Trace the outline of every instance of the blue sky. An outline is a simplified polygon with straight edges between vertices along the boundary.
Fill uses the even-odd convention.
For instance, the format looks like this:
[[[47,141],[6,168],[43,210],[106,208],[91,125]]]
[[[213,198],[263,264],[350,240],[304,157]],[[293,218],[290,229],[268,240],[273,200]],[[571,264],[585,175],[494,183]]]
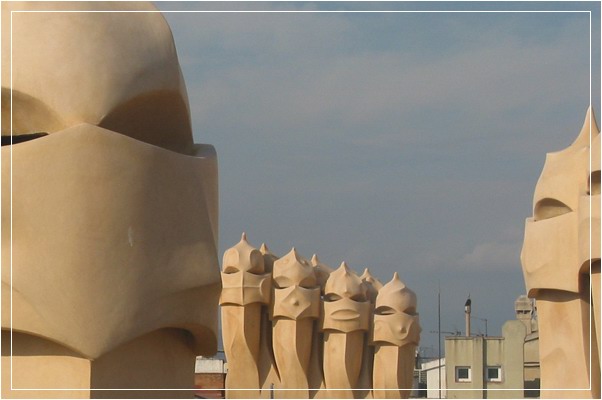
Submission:
[[[343,260],[360,273],[366,266],[383,282],[390,280],[394,271],[417,293],[422,327],[422,346],[436,346],[437,292],[441,285],[443,331],[463,330],[463,303],[470,292],[474,315],[488,319],[489,334],[500,334],[502,322],[513,317],[513,301],[525,291],[519,259],[525,219],[531,215],[533,191],[547,153],[569,146],[580,130],[590,98],[590,14],[566,11],[593,9],[592,60],[600,60],[600,3],[454,3],[213,3],[156,3],[161,10],[459,10],[558,10],[553,13],[313,13],[165,13],[172,29],[189,94],[195,141],[215,145],[218,154],[220,179],[220,253],[238,241],[243,230],[256,247],[265,242],[279,256],[294,246],[307,258],[316,252],[322,261],[336,268]],[[600,110],[599,73],[593,77],[592,101],[597,116]],[[475,319],[473,329],[484,333],[484,322]],[[594,62],[592,71],[600,71],[599,62]]]

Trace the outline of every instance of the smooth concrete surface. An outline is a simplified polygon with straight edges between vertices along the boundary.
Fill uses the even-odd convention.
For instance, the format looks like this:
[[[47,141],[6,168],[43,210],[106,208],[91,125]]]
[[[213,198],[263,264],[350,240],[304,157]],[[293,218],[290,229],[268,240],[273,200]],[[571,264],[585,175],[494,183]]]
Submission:
[[[408,288],[399,278],[396,271],[392,280],[378,290],[375,303],[373,335],[372,340],[375,347],[374,358],[373,383],[374,390],[373,398],[409,398],[412,386],[412,381],[417,347],[419,343],[421,330],[417,311],[417,299],[415,293]]]
[[[312,346],[313,327],[320,314],[320,291],[313,267],[293,249],[289,253],[274,262],[272,276],[274,284],[274,294],[271,305],[272,311],[272,340],[276,366],[280,374],[280,382],[276,388],[289,390],[276,390],[274,394],[276,398],[309,398],[308,370]]]
[[[244,233],[240,242],[225,252],[222,273],[223,288],[220,300],[222,311],[222,333],[229,371],[226,381],[226,398],[408,398],[411,392],[416,350],[420,336],[416,295],[395,274],[390,282],[384,285],[367,271],[360,277],[343,262],[336,271],[320,262],[315,253],[309,262],[294,249],[282,257],[275,256],[263,243],[259,250],[252,246]]]
[[[221,286],[217,257],[218,219],[217,161],[213,146],[193,144],[186,91],[169,25],[153,5],[143,2],[2,2],[2,136],[44,132],[48,135],[2,148],[2,337],[12,330],[13,353],[7,353],[3,342],[3,366],[2,397],[185,397],[191,395],[195,355],[212,355],[217,347],[217,307]],[[108,391],[96,389],[154,389],[159,386],[185,391]],[[60,389],[52,392],[11,391],[10,378],[14,387]]]
[[[264,274],[265,269],[264,258],[259,250],[250,245],[244,232],[239,243],[224,252],[222,278],[223,288],[220,300],[222,324],[222,334],[225,354],[228,361],[229,372],[226,377],[227,397],[232,398],[260,398],[259,356],[260,352],[260,338],[262,315],[262,305],[270,304],[271,292],[271,280],[269,274]]]
[[[528,295],[537,299],[539,328],[539,352],[541,360],[541,396],[545,398],[600,398],[600,283],[600,132],[590,106],[580,132],[574,142],[563,150],[547,154],[545,164],[535,189],[533,204],[533,216],[526,221],[524,241],[521,258]]]

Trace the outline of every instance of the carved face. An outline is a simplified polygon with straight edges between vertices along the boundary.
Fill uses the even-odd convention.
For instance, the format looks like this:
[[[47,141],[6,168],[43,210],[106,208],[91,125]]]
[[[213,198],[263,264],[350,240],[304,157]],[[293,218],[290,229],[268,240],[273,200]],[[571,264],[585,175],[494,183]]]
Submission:
[[[416,311],[416,295],[409,289],[408,289],[395,272],[393,279],[381,288],[376,299],[375,307],[373,342],[380,342],[389,343],[398,346],[402,346],[408,344],[418,345],[421,331],[418,315]]]
[[[60,11],[61,3],[46,3],[24,2],[3,4],[2,65],[2,136],[11,134],[11,107],[12,106],[12,135],[42,132],[55,135],[65,129],[84,123],[114,131],[137,140],[182,153],[190,154],[194,152],[186,91],[170,29],[160,13],[154,12],[126,13],[93,13],[85,11],[104,10],[157,11],[152,5],[143,3],[97,4],[74,3],[67,5],[67,9],[84,11],[80,13],[46,12],[40,11]],[[10,11],[29,11],[12,13],[12,50],[10,45],[11,37]],[[11,60],[12,64],[12,88],[11,83]]]
[[[91,13],[95,10],[157,11],[146,3],[94,3],[3,2],[2,7],[2,141],[14,145],[2,147],[2,230],[13,233],[2,237],[3,259],[2,281],[8,288],[12,278],[14,319],[13,328],[58,341],[93,358],[139,335],[164,327],[186,327],[197,337],[203,353],[211,353],[216,347],[217,317],[213,309],[218,298],[219,276],[217,257],[217,164],[213,146],[193,144],[186,92],[170,29],[160,13]],[[42,10],[60,11],[61,7],[82,12],[38,12]],[[207,303],[207,310],[197,311],[199,300]],[[11,323],[3,320],[3,328]]]
[[[337,330],[345,333],[360,330],[368,330],[369,326],[370,307],[370,303],[367,296],[367,289],[359,277],[349,269],[344,262],[338,269],[331,273],[326,283],[325,290],[324,301],[323,330]]]
[[[245,305],[255,303],[268,304],[270,299],[270,274],[263,274],[264,270],[264,258],[260,251],[252,247],[248,242],[244,233],[239,243],[225,252],[223,262],[222,283],[223,287],[220,299],[220,305],[230,304],[239,305]]]
[[[316,277],[313,269],[306,260],[299,256],[294,247],[288,254],[279,259],[274,262],[273,278],[274,284],[274,296],[272,316],[275,318],[279,317],[297,320],[305,318],[318,318],[320,309],[320,289],[317,285]]]
[[[573,144],[564,150],[547,155],[545,164],[535,190],[533,217],[526,220],[525,236],[521,258],[529,295],[533,297],[538,289],[554,289],[579,293],[579,275],[589,272],[590,261],[600,261],[600,135],[593,114],[589,111],[580,134]],[[591,168],[590,165],[590,126],[591,130]]]

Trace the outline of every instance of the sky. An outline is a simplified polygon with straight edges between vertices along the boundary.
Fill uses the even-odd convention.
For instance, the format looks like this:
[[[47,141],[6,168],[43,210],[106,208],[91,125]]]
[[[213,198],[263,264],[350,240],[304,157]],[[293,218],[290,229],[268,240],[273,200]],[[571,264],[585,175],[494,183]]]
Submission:
[[[238,242],[243,230],[256,248],[263,242],[279,257],[294,247],[307,259],[316,253],[321,261],[335,268],[343,261],[360,274],[366,266],[385,284],[397,270],[402,280],[417,294],[424,356],[437,355],[438,292],[441,297],[441,331],[464,331],[464,301],[471,295],[474,333],[485,333],[485,318],[489,335],[500,335],[503,322],[514,317],[514,300],[525,291],[520,259],[525,218],[531,216],[533,193],[547,153],[568,147],[580,131],[589,102],[600,116],[600,4],[552,2],[518,3],[447,2],[381,3],[286,3],[233,3],[157,2],[159,10],[186,10],[287,11],[267,13],[164,13],[172,29],[189,96],[195,142],[212,144],[218,153],[220,196],[219,255]],[[590,98],[590,13],[592,9],[592,90]],[[485,13],[475,10],[506,11]]]

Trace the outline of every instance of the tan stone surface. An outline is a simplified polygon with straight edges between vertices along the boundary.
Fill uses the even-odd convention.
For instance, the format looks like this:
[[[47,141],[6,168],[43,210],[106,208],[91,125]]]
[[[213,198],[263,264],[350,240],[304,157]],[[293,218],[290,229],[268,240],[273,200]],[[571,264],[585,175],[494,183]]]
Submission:
[[[2,398],[89,398],[91,393],[89,389],[91,378],[91,362],[80,354],[58,344],[42,338],[13,331],[13,354],[11,358],[11,332],[7,330],[2,330]],[[67,388],[80,390],[71,390],[43,391],[49,388]],[[19,390],[11,391],[11,387]],[[20,390],[22,389],[36,389],[34,390]]]
[[[337,271],[320,262],[316,254],[309,262],[294,249],[279,259],[263,244],[259,252],[264,258],[256,257],[257,250],[250,246],[243,235],[241,242],[225,252],[222,278],[224,282],[222,297],[223,335],[230,376],[244,393],[226,390],[227,397],[268,398],[376,398],[408,397],[411,391],[415,353],[420,333],[415,294],[402,283],[397,275],[385,286],[366,269],[361,278],[343,262]],[[256,283],[270,277],[272,292],[269,316],[272,325],[269,329],[265,307],[264,286]],[[238,279],[244,289],[233,290],[230,275],[244,272],[254,276],[253,280],[245,278]],[[254,295],[240,294],[241,290],[255,292]],[[384,388],[377,394],[373,394],[373,388]],[[249,313],[235,315],[249,309]],[[380,356],[376,360],[375,347]],[[262,319],[258,326],[258,313]],[[376,320],[378,328],[372,329]],[[269,390],[273,383],[274,391]],[[233,300],[225,302],[226,297]]]
[[[310,398],[326,398],[327,393],[325,385],[323,368],[324,360],[323,346],[324,340],[324,333],[321,329],[319,323],[314,325],[312,337],[312,348],[308,378],[310,388],[319,390],[310,390]],[[310,262],[314,269],[317,281],[320,287],[320,292],[323,297],[324,291],[327,279],[334,270],[334,269],[320,261],[317,254],[313,254]]]
[[[533,217],[526,220],[525,236],[521,258],[525,280],[529,296],[537,299],[539,328],[541,367],[541,396],[552,398],[571,398],[575,397],[600,398],[600,341],[599,320],[600,204],[600,139],[599,130],[591,108],[587,112],[583,126],[576,140],[566,149],[547,155],[544,167],[535,189]],[[590,304],[590,295],[595,301]],[[590,322],[590,313],[595,317]],[[590,331],[592,343],[590,350]]]
[[[272,300],[273,340],[273,347],[275,358],[281,381],[278,388],[296,390],[276,391],[275,396],[279,398],[309,398],[308,370],[312,344],[313,325],[320,313],[320,292],[313,267],[296,252],[294,247],[288,254],[275,261],[273,267],[274,296]]]
[[[378,292],[375,303],[373,335],[372,339],[375,347],[373,377],[373,398],[409,398],[411,391],[416,347],[419,343],[421,330],[417,311],[417,301],[415,293],[408,288],[399,278],[398,274],[394,273],[392,280],[382,287]]]
[[[218,210],[217,163],[213,146],[192,144],[187,97],[170,29],[160,13],[64,13],[14,12],[11,37],[10,10],[124,10],[157,11],[151,4],[110,2],[63,3],[41,2],[2,2],[2,136],[11,134],[10,116],[12,99],[12,128],[15,135],[47,131],[48,136],[2,148],[2,329],[20,333],[13,349],[13,382],[28,387],[66,388],[72,384],[82,391],[54,392],[58,397],[156,397],[187,396],[187,392],[90,391],[86,388],[192,388],[195,354],[213,355],[217,346],[217,300],[221,289],[217,257]],[[2,397],[19,396],[24,392],[8,392],[7,375],[3,369]],[[3,350],[3,364],[10,363],[11,355]],[[174,355],[161,363],[156,357],[168,353]],[[49,393],[33,392],[26,396],[43,397]],[[148,372],[133,367],[148,364]]]
[[[80,123],[88,123],[116,131],[142,141],[174,150],[187,152],[193,144],[189,116],[187,95],[170,29],[163,17],[152,4],[145,2],[2,2],[2,87],[10,89],[11,75],[10,64],[11,48],[11,11],[106,10],[154,11],[141,13],[53,13],[31,12],[12,13],[12,62],[13,128],[16,134],[44,131],[52,133]],[[10,102],[3,101],[2,134],[8,134],[10,127],[5,113],[10,112]],[[38,113],[31,115],[31,104]]]
[[[272,322],[270,318],[271,310],[271,304],[262,306],[260,336],[259,375],[261,392],[260,395],[261,398],[273,398],[273,388],[280,387],[280,379],[274,357],[272,331]],[[264,242],[260,247],[260,251],[264,259],[264,268],[266,273],[271,273],[273,270],[274,262],[279,258],[271,252]]]
[[[335,398],[354,398],[353,389],[357,388],[361,365],[362,350],[365,343],[365,332],[369,330],[370,304],[367,295],[367,288],[358,276],[343,262],[339,268],[330,274],[325,286],[324,307],[322,326],[324,333],[324,373],[326,388],[339,390],[328,390],[328,397]]]
[[[231,398],[256,398],[260,396],[259,358],[260,348],[260,337],[262,313],[262,305],[269,304],[271,296],[271,274],[265,274],[264,258],[260,251],[249,244],[243,232],[240,242],[224,252],[222,277],[223,289],[220,299],[222,323],[222,333],[224,349],[228,362],[228,373],[226,377],[226,397]]]
[[[380,345],[375,346],[373,380],[374,389],[372,395],[374,399],[405,399],[409,398],[411,393],[415,354],[415,346],[405,346],[403,347]]]
[[[374,304],[376,300],[377,295],[379,291],[383,286],[382,282],[375,277],[371,274],[368,268],[366,268],[360,278],[366,285],[370,301]]]
[[[314,254],[311,259],[311,264],[314,268],[316,278],[321,289],[321,293],[324,294],[324,290],[327,279],[334,270],[334,269],[327,265],[321,262],[316,254]]]
[[[324,332],[322,332],[318,323],[316,323],[313,328],[312,337],[312,346],[309,365],[308,380],[310,389],[309,394],[309,398],[326,398],[327,393],[325,384],[323,368],[324,362],[324,351],[323,347],[324,339]]]
[[[362,365],[357,387],[364,390],[356,390],[355,393],[356,398],[373,398],[371,389],[373,386],[373,376],[374,354],[375,349],[374,346],[365,345],[363,349],[362,360]],[[374,315],[374,306],[378,292],[384,285],[375,277],[371,274],[368,268],[365,269],[360,278],[366,286],[371,305],[371,315]],[[372,340],[373,325],[374,319],[371,318],[368,332],[365,335],[365,343],[370,343]]]
[[[3,237],[3,259],[2,280],[8,288],[12,278],[13,288],[13,329],[49,338],[78,351],[90,358],[97,358],[119,344],[161,327],[186,327],[197,336],[199,353],[212,354],[215,350],[216,315],[212,308],[200,311],[190,303],[208,302],[215,305],[215,295],[219,289],[218,276],[215,269],[215,240],[207,199],[215,195],[215,187],[204,184],[209,171],[215,173],[215,158],[210,153],[208,157],[185,157],[88,124],[83,124],[43,138],[12,147],[12,237]],[[2,227],[6,233],[11,229],[10,147],[3,147]],[[10,327],[10,290],[3,290],[3,328]],[[11,244],[13,265],[12,275],[10,266]],[[190,227],[190,217],[199,223]],[[160,195],[161,201],[147,201]],[[212,291],[212,298],[204,295]],[[104,182],[100,191],[99,182]]]

